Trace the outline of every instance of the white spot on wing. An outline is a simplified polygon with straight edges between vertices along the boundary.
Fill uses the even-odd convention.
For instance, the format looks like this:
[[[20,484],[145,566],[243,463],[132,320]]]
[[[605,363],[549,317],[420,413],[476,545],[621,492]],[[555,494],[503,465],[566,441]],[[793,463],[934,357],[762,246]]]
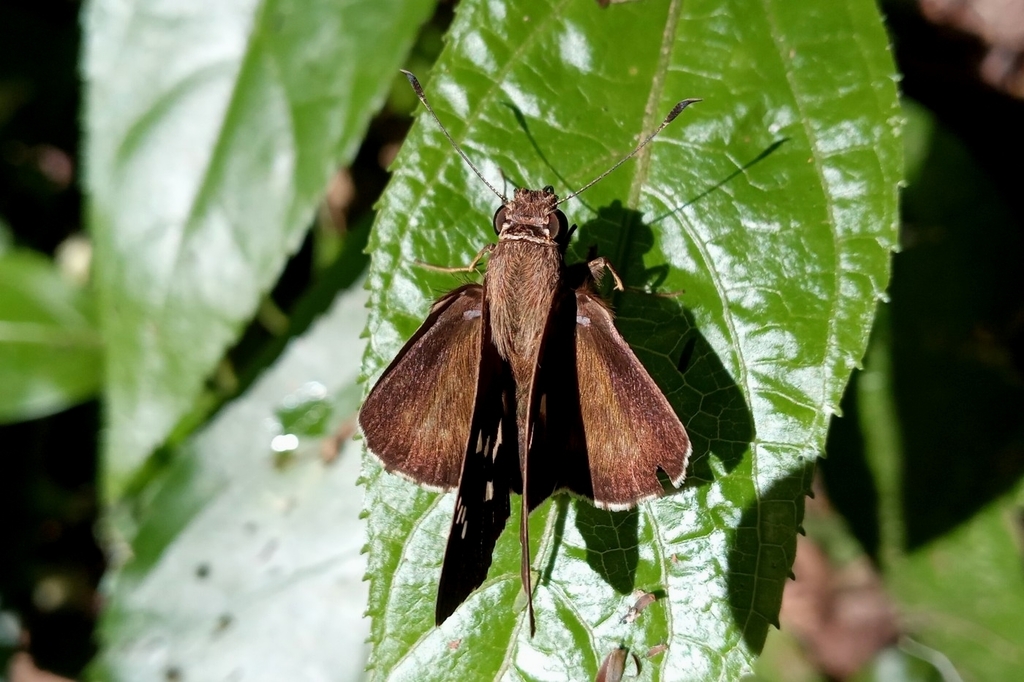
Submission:
[[[476,446],[476,452],[479,454],[484,452],[483,435],[482,431],[479,431]]]
[[[468,320],[480,318],[482,314],[482,311],[478,309],[471,309],[464,312],[463,315],[464,319]]]
[[[461,535],[461,539],[465,539],[467,532],[468,526],[468,522],[464,522],[462,526]]]
[[[591,320],[588,316],[582,315],[577,315],[577,324],[584,326],[591,326]]]
[[[489,501],[493,499],[494,495],[494,486],[493,481],[488,480],[486,484],[485,497],[485,501]]]

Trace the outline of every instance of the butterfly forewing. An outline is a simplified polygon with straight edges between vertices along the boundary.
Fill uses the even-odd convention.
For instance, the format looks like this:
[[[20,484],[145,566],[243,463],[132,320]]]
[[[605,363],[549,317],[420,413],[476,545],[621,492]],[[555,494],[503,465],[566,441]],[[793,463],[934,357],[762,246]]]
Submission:
[[[682,482],[691,448],[686,431],[666,398],[614,326],[612,314],[605,304],[585,287],[576,292],[575,352],[579,394],[587,397],[579,402],[590,475],[590,490],[577,490],[570,480],[566,486],[592,498],[597,506],[612,509],[630,508],[639,502],[662,494],[664,488],[657,475],[660,469],[675,486]]]
[[[459,484],[472,416],[480,355],[480,336],[483,298],[481,285],[469,284],[454,290],[435,303],[428,317],[385,372],[367,398],[360,412],[359,421],[369,450],[381,460],[387,470],[399,473],[422,485],[449,491]]]

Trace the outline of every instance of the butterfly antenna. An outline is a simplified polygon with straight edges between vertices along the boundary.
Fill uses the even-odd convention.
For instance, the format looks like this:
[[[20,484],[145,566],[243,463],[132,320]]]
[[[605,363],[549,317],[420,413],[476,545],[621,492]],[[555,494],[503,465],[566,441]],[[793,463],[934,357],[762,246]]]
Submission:
[[[692,98],[681,101],[675,105],[659,126],[634,149],[610,168],[588,183],[578,190],[570,194],[558,201],[556,205],[561,204],[581,194],[611,173],[628,160],[634,156],[644,148],[687,107],[691,104],[702,101],[700,98]]]
[[[501,199],[503,203],[507,203],[508,199],[501,193],[485,178],[477,167],[473,163],[443,125],[426,98],[423,88],[417,78],[409,71],[402,69],[401,72],[405,75],[414,91],[421,102],[436,122],[452,146],[473,171],[489,189]]]

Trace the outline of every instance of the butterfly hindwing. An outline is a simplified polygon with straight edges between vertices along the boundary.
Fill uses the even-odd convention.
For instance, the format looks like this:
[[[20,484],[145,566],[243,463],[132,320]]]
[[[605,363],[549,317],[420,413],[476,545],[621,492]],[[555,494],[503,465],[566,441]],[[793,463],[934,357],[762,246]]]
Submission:
[[[473,405],[468,441],[463,443],[464,454],[454,511],[438,587],[435,620],[440,625],[485,580],[492,561],[492,553],[510,515],[510,491],[521,490],[515,415],[514,387],[509,366],[503,361],[490,339],[489,317],[485,301],[481,307],[482,331],[477,356],[480,367]]]
[[[575,373],[573,332],[575,323],[575,297],[571,289],[562,286],[556,294],[548,311],[529,390],[528,421],[529,444],[521,455],[522,502],[520,523],[521,561],[521,579],[526,592],[531,637],[536,628],[532,599],[532,585],[528,514],[561,487],[573,487],[567,481],[577,482],[576,490],[589,484],[589,474],[582,439],[573,447],[572,438],[582,435],[582,424],[578,405],[579,396]]]
[[[567,488],[591,499],[590,474],[580,406],[581,394],[577,372],[575,335],[577,299],[573,289],[564,287],[554,301],[548,317],[531,388],[530,413],[530,430],[532,436],[525,473],[526,498],[529,510],[533,510],[558,489]]]
[[[369,450],[380,459],[388,471],[396,472],[422,485],[446,491],[455,488],[459,483],[474,404],[474,389],[478,378],[483,292],[481,285],[469,284],[454,290],[437,301],[428,317],[383,374],[367,398],[360,412],[359,422]]]

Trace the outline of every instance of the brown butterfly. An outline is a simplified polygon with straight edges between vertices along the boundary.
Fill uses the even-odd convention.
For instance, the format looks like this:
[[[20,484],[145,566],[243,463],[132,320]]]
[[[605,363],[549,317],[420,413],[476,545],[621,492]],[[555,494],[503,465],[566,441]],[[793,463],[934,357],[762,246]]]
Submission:
[[[597,507],[621,511],[663,493],[659,470],[676,486],[682,482],[691,448],[687,432],[660,390],[613,325],[613,314],[594,289],[606,269],[621,291],[621,280],[604,258],[592,257],[585,263],[567,266],[564,257],[573,230],[558,205],[587,189],[639,151],[694,99],[679,102],[660,126],[632,152],[592,182],[560,201],[550,186],[541,190],[517,189],[509,200],[488,183],[441,125],[413,74],[404,72],[422,102],[465,161],[502,201],[492,222],[499,241],[482,249],[468,269],[490,254],[483,285],[466,284],[443,296],[375,385],[361,409],[359,420],[368,448],[388,469],[431,489],[458,491],[438,589],[435,620],[439,626],[486,578],[495,545],[511,513],[510,492],[523,495],[520,535],[522,549],[521,576],[528,603],[531,634],[535,633],[527,515],[556,491],[565,490],[590,499]]]

